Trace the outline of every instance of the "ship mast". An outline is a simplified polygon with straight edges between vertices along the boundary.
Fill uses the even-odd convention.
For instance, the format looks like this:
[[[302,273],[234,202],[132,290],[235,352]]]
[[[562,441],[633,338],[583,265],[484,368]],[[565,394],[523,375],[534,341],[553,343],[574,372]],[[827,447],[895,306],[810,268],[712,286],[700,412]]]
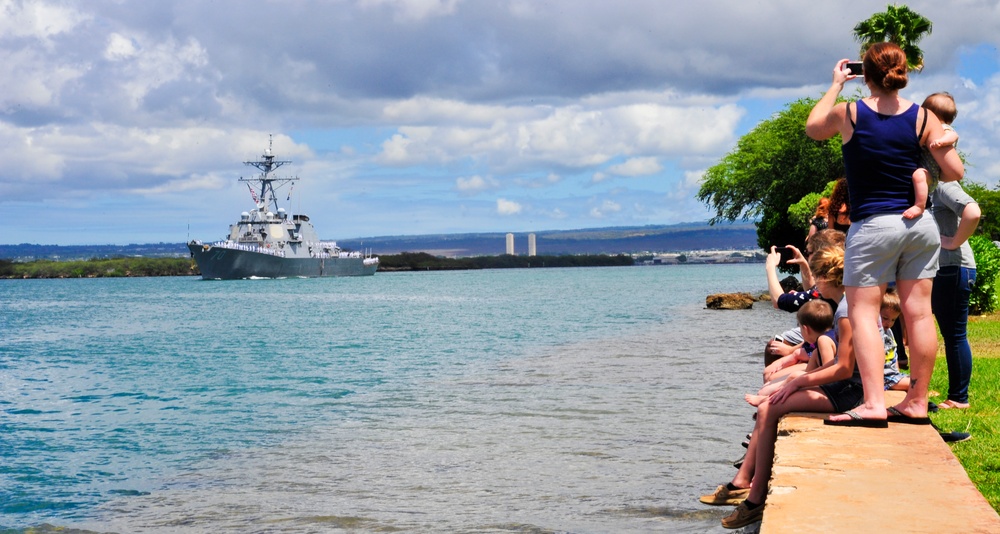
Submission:
[[[259,184],[258,199],[258,208],[264,212],[269,204],[273,204],[275,213],[279,209],[274,183],[278,181],[278,188],[290,182],[297,181],[298,177],[274,177],[270,174],[280,167],[291,162],[286,160],[276,160],[272,152],[273,137],[269,136],[269,145],[259,161],[245,161],[244,165],[253,166],[263,173],[253,178],[239,178],[239,181]]]

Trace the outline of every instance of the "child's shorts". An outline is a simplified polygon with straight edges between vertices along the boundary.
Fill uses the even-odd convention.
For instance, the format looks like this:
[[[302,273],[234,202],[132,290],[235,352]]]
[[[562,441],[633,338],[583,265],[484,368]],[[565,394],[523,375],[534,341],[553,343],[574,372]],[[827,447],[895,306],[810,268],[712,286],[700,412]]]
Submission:
[[[863,389],[861,383],[848,379],[818,386],[828,398],[833,406],[834,413],[842,413],[858,406],[863,401]]]
[[[938,267],[938,257],[940,249],[940,234],[936,223],[931,215],[927,212],[915,219],[904,219],[901,214],[876,214],[851,224],[846,241],[843,285],[851,287],[870,287],[900,280],[916,280],[935,277]]]
[[[905,375],[898,372],[892,373],[884,373],[884,386],[885,390],[889,390],[899,382]]]

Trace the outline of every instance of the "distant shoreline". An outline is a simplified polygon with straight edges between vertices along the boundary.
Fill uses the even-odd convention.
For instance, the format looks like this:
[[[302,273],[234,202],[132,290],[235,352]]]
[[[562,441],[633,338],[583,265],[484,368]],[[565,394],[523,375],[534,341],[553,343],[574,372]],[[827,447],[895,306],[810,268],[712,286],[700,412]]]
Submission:
[[[380,256],[380,272],[498,269],[509,268],[538,268],[620,266],[703,265],[763,263],[764,254],[744,251],[697,251],[688,253],[626,255],[588,254],[549,256],[528,256],[506,255],[463,258],[446,258],[423,253],[406,253]],[[45,259],[23,262],[0,259],[0,279],[114,278],[123,277],[201,276],[197,266],[189,257],[119,257],[115,258],[59,261]]]

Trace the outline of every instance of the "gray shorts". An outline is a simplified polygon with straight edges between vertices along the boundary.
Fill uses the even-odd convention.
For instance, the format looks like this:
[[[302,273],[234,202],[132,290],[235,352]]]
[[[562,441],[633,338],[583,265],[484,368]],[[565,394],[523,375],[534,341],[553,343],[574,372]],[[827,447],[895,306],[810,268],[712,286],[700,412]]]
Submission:
[[[917,280],[935,277],[938,267],[938,257],[940,250],[940,236],[937,224],[927,212],[917,219],[905,219],[899,214],[877,214],[851,224],[846,241],[844,265],[844,285],[851,287],[870,287],[900,280]]]
[[[804,338],[802,337],[800,327],[798,327],[788,330],[779,335],[784,339],[784,342],[790,345],[796,345],[800,344],[804,342]]]

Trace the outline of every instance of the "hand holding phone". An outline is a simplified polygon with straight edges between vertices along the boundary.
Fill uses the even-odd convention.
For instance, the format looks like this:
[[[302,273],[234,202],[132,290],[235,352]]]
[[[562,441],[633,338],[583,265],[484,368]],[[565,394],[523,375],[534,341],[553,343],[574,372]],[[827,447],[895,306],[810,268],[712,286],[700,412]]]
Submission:
[[[784,265],[788,263],[788,261],[794,258],[794,252],[790,247],[784,246],[782,247],[776,247],[774,250],[780,254],[780,265]]]

